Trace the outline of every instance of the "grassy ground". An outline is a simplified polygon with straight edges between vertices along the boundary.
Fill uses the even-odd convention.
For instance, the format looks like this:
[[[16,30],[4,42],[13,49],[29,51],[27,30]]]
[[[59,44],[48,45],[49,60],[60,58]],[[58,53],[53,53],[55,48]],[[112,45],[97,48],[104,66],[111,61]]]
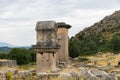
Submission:
[[[86,65],[93,65],[93,66],[88,67],[90,66],[86,67],[89,68],[97,68],[95,66],[97,66],[101,67],[112,66],[114,66],[110,68],[108,72],[117,71],[119,71],[120,69],[120,67],[117,66],[118,62],[120,59],[120,54],[116,54],[106,53],[100,53],[102,54],[98,54],[93,56],[86,56],[84,57],[89,59],[89,63]],[[23,70],[36,69],[36,64],[37,63],[33,62],[26,65],[23,65],[15,67],[11,67],[3,66],[5,67],[0,67],[0,71],[4,71],[10,68],[13,68],[19,70]],[[61,71],[60,72],[60,73],[65,72],[66,73],[72,71],[80,73],[79,72],[79,71],[77,67],[71,67],[73,68],[69,67],[67,68],[66,68]],[[37,80],[37,77],[35,76],[31,77],[33,78],[26,77],[26,79],[24,80],[34,80],[32,79]],[[50,79],[48,80],[57,80],[57,78],[50,77]],[[94,62],[96,59],[96,62],[97,60],[96,64],[94,67]],[[80,79],[83,80],[85,79]],[[74,80],[76,80],[75,78]],[[79,62],[78,63],[79,65]]]
[[[87,56],[87,58],[89,58],[91,62],[91,64],[93,64],[95,59],[96,59],[97,63],[97,65],[102,66],[107,66],[109,62],[110,65],[117,65],[120,59],[120,54],[116,54],[106,53],[102,54],[104,53],[93,56]]]
[[[92,65],[94,65],[96,59],[96,66],[104,67],[109,66],[113,66],[115,67],[111,67],[110,71],[114,70],[112,71],[116,70],[120,70],[120,67],[117,66],[120,59],[120,54],[104,53],[100,53],[102,54],[98,54],[93,56],[87,56],[88,59],[89,57],[90,63],[87,64]]]
[[[36,69],[36,63],[35,62],[31,62],[31,63],[24,65],[18,66],[18,69],[23,70]]]
[[[94,65],[95,58],[96,60],[96,66],[103,67],[105,67],[109,65],[114,66],[116,67],[112,67],[110,71],[119,70],[120,70],[120,67],[115,66],[117,65],[119,60],[120,60],[120,54],[116,54],[106,53],[101,53],[93,56],[86,56],[86,58],[87,58],[91,61],[87,64],[90,65]],[[31,63],[30,63],[26,65],[22,65],[15,68],[15,69],[22,70],[35,69],[36,69],[36,64],[37,63],[33,62]],[[0,71],[3,71],[7,69],[8,68],[13,68],[11,67],[3,66],[5,67],[0,67]],[[68,72],[68,71],[72,69],[69,68],[61,70],[64,72]],[[71,68],[75,71],[78,71],[76,67],[75,67],[73,68]],[[89,68],[94,68],[94,66],[93,66]]]

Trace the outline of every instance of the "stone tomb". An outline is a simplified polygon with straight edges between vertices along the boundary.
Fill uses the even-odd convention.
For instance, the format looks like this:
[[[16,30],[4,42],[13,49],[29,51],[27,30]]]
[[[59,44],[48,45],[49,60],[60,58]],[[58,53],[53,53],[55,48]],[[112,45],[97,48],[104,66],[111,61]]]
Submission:
[[[68,38],[69,40],[68,33],[68,29],[72,27],[71,26],[67,24],[66,24],[63,22],[59,22],[58,24],[57,22],[58,28],[57,34],[58,44],[60,44],[61,48],[58,50],[57,59],[58,60],[60,61],[58,62],[64,62],[68,63],[69,62],[69,58],[68,45],[68,40],[69,42]]]
[[[52,71],[56,71],[56,68],[57,64],[56,66],[57,61],[62,62],[67,62],[69,61],[68,46],[68,30],[71,26],[64,23],[57,23],[54,21],[38,21],[36,27],[37,36],[37,40],[36,45],[33,45],[32,47],[36,52],[37,73],[42,72]]]
[[[59,47],[61,46],[57,44],[57,33],[58,27],[56,23],[57,22],[51,21],[38,21],[36,27],[37,37],[37,41],[36,45],[31,46],[33,47],[33,50],[34,48],[36,52],[37,64],[37,73],[42,72],[52,71],[56,71],[56,55],[57,49],[61,48]]]

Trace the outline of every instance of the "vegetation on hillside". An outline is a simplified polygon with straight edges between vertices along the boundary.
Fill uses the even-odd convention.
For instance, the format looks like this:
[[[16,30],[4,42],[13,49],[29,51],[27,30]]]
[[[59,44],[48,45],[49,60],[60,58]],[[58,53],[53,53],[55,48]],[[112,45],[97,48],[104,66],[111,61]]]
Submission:
[[[7,47],[0,47],[0,51],[1,53],[5,53],[10,52],[10,50],[13,48]]]
[[[86,28],[82,31],[77,34],[69,40],[69,49],[70,55],[71,57],[75,57],[85,55],[93,55],[99,52],[105,52],[120,53],[120,11],[116,11],[115,13],[111,15],[106,17],[102,20],[101,21],[94,24],[93,26]]]

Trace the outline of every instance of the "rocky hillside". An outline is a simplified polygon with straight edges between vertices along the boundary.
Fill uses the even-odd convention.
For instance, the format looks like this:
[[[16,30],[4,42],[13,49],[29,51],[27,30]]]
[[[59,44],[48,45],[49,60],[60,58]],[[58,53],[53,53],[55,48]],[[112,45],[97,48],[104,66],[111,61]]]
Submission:
[[[112,36],[118,33],[120,33],[120,9],[119,11],[115,11],[112,15],[107,16],[102,20],[99,22],[98,22],[91,26],[87,28],[86,28],[82,31],[78,33],[75,37],[77,37],[83,35],[100,35],[100,34],[106,38],[107,39],[111,39]]]
[[[80,31],[80,32],[70,39],[70,47],[69,45],[70,56],[74,56],[74,58],[76,54],[77,57],[78,55],[87,54],[91,54],[104,51],[107,52],[107,51],[110,52],[115,51],[119,52],[120,50],[120,10],[118,11],[116,11],[112,14],[108,16],[107,16],[100,21],[89,27],[84,29],[85,30]],[[74,52],[74,55],[73,54]]]

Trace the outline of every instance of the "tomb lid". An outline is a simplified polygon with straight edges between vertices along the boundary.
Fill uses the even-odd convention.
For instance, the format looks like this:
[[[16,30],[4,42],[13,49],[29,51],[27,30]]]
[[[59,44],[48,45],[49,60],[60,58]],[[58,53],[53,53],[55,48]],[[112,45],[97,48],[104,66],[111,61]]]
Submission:
[[[55,21],[38,21],[36,25],[36,30],[56,30],[57,29],[57,25]]]
[[[67,28],[67,29],[71,28],[71,25],[67,24],[63,22],[59,22],[57,24],[59,29],[60,28]]]

